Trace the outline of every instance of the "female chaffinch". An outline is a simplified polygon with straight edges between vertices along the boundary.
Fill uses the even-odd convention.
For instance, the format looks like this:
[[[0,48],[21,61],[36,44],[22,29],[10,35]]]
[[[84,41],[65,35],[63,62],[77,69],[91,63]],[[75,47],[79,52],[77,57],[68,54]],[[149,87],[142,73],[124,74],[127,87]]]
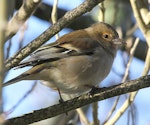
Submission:
[[[100,21],[99,23],[93,24],[92,26],[85,29],[75,31],[65,35],[60,38],[55,42],[44,46],[35,51],[31,56],[29,60],[20,63],[18,67],[32,66],[32,68],[15,78],[2,85],[7,86],[11,84],[15,83],[21,80],[41,80],[48,81],[48,85],[52,88],[56,89],[63,93],[70,94],[81,94],[86,92],[90,90],[92,86],[98,85],[109,73],[111,69],[117,50],[120,45],[124,44],[123,40],[119,39],[118,33],[109,25]]]

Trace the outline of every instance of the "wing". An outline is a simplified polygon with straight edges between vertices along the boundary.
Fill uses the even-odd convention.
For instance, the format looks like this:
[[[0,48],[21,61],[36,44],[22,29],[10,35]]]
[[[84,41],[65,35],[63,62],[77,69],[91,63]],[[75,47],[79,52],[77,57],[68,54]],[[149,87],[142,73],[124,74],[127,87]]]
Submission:
[[[83,33],[82,37],[80,34],[79,36],[73,35],[73,38],[71,35],[75,33],[75,32],[68,34],[62,37],[55,42],[41,47],[35,51],[35,52],[31,54],[31,58],[28,60],[23,62],[18,65],[18,68],[21,68],[27,66],[33,66],[41,64],[48,62],[51,62],[60,60],[60,59],[72,56],[89,55],[93,54],[95,50],[95,48],[99,46],[98,42],[95,40],[94,40],[86,34],[84,35]]]

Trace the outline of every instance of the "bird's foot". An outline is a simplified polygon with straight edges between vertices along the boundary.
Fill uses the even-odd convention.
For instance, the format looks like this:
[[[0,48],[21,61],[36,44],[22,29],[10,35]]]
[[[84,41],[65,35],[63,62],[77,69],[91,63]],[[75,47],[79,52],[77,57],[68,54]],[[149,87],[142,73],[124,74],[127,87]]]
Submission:
[[[90,91],[89,94],[90,95],[92,96],[96,93],[98,93],[96,92],[101,90],[101,88],[93,86]]]
[[[63,99],[61,95],[61,93],[59,89],[58,88],[59,98],[60,96],[59,103],[63,105],[65,101]],[[65,112],[66,115],[68,115],[68,112]],[[63,108],[63,107],[62,106],[62,108]]]

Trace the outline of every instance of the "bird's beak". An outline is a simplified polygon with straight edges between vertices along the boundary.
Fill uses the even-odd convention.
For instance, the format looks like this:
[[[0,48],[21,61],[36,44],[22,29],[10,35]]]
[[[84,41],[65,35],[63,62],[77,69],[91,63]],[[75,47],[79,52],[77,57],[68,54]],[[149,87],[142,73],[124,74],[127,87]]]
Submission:
[[[118,39],[113,39],[112,41],[114,45],[121,46],[127,45],[126,44],[126,43],[123,39],[117,38]]]

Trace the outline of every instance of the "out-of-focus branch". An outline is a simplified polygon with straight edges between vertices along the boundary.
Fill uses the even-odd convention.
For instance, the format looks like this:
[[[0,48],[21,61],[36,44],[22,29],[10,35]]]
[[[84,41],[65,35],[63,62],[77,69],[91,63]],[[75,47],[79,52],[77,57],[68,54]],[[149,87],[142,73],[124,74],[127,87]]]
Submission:
[[[5,75],[4,68],[4,46],[5,34],[4,30],[5,32],[5,27],[8,17],[8,13],[9,9],[8,8],[9,4],[6,2],[10,2],[7,0],[1,0],[0,3],[0,125],[2,125],[4,122],[4,118],[2,114],[3,112],[3,98],[2,93],[3,95],[2,90],[2,85],[4,78],[4,73]]]
[[[141,15],[140,10],[140,8],[137,0],[130,0],[131,5],[134,13],[134,15],[137,21],[137,23],[140,29],[143,33],[147,42],[150,48],[150,31],[148,27],[144,22]],[[114,124],[127,109],[132,103],[134,100],[138,92],[137,90],[136,92],[132,92],[129,96],[129,97],[118,111],[114,117],[105,124],[105,125]],[[150,49],[148,49],[147,55],[143,72],[142,71],[142,76],[148,75],[147,74],[149,70],[150,64]]]
[[[6,62],[6,66],[5,64],[6,69],[9,69],[15,66],[26,57],[39,47],[47,41],[54,35],[58,32],[64,27],[70,23],[75,19],[85,13],[93,9],[93,7],[94,7],[99,3],[103,1],[104,0],[98,0],[90,1],[92,0],[87,0],[74,9],[66,13],[62,18],[58,20],[58,22],[53,25],[44,32],[38,37],[32,41],[26,46],[23,48],[13,56],[9,59]]]
[[[120,97],[121,96],[118,96],[115,101],[106,119],[102,125],[106,125],[104,124],[107,123],[112,116],[114,112],[115,111],[119,101]]]
[[[147,19],[143,19],[141,13],[140,12],[141,8],[143,8],[143,6],[141,6],[138,2],[140,1],[134,0],[130,0],[130,1],[133,11],[135,17],[138,25],[140,29],[143,33],[143,34],[145,37],[146,41],[149,41],[148,44],[150,44],[150,32],[149,26],[145,24],[144,20],[145,20]],[[146,6],[145,8],[144,6],[145,10],[147,10]]]
[[[98,118],[98,102],[94,102],[92,105],[93,109],[92,116],[93,114],[93,125],[100,125],[100,122]]]
[[[4,78],[4,43],[5,35],[4,31],[5,25],[7,21],[7,8],[8,10],[7,6],[8,8],[7,3],[9,1],[5,0],[1,0],[0,5],[0,116],[3,112],[3,107],[2,92],[2,85]]]
[[[116,100],[112,109],[110,113],[110,116],[109,114],[107,120],[105,120],[104,125],[114,124],[121,116],[125,110],[126,108],[126,104],[124,107],[124,105],[120,108],[121,109],[117,111],[115,115],[111,118],[111,117],[113,113],[116,108],[117,105],[119,101],[120,95]],[[126,81],[129,74],[129,72],[130,66],[134,56],[135,51],[139,42],[139,38],[138,37],[135,41],[135,42],[133,46],[130,51],[130,57],[127,64],[125,72],[123,78],[121,82],[125,82]]]
[[[13,111],[14,113],[14,111],[25,99],[26,98],[34,91],[37,85],[37,81],[35,81],[35,82],[30,89],[31,90],[28,90],[24,96],[15,104],[12,108],[5,112],[5,116],[6,114],[7,116],[11,114]]]
[[[144,3],[142,2],[144,1],[140,0],[140,2],[136,0],[130,0],[131,5],[133,10],[134,15],[137,21],[137,23],[140,29],[143,33],[143,35],[144,35],[148,45],[148,50],[145,63],[144,70],[142,74],[142,76],[146,75],[148,72],[150,68],[150,63],[149,63],[150,61],[150,57],[149,59],[150,55],[150,30],[149,25],[145,23],[147,19],[142,18],[142,14],[143,15],[144,15],[148,14],[146,13],[148,10],[148,8],[142,4],[139,3]],[[141,11],[144,9],[145,11]],[[145,12],[145,14],[143,13]],[[143,16],[144,17],[146,16]]]
[[[149,21],[147,25],[146,22],[147,24],[147,20],[149,20],[149,17],[146,18],[145,14],[146,15],[147,15],[149,11],[146,5],[144,7],[143,1],[141,0],[139,1],[139,5],[137,0],[130,0],[133,11],[139,27],[140,29],[143,33],[143,35],[144,35],[148,45],[148,49],[146,58],[145,63],[144,70],[142,74],[142,76],[146,75],[148,72],[150,68],[150,34]]]
[[[11,19],[8,23],[6,27],[6,29],[5,33],[6,37],[5,40],[7,40],[17,33],[17,32],[24,23],[31,15],[37,7],[41,1],[42,0],[25,0],[21,7]]]
[[[143,88],[150,87],[149,80],[150,82],[150,74],[149,76],[145,76],[135,80],[130,80],[132,81],[127,82],[117,85],[106,88],[101,88],[98,90],[94,92],[92,96],[88,94],[85,94],[79,97],[77,97],[73,99],[66,101],[60,104],[54,105],[50,107],[34,111],[32,113],[26,114],[22,116],[10,119],[6,122],[6,125],[25,125],[42,120],[56,116],[60,114],[65,113],[67,112],[94,102],[102,100],[123,94],[131,92],[136,91]]]
[[[73,22],[66,26],[67,28],[71,28],[73,30],[83,29],[83,28],[87,27],[92,24],[96,22],[96,20],[95,20],[89,15],[84,15],[75,20]],[[45,3],[41,3],[38,7],[33,14],[35,16],[41,19],[52,22],[52,20],[49,20],[51,16],[52,8],[54,6],[50,5],[49,5]],[[141,40],[140,39],[139,45],[138,45],[134,56],[138,58],[139,59],[144,61],[146,56],[147,50],[147,44]],[[58,19],[62,17],[67,11],[67,10],[59,8],[57,8],[57,10],[58,14],[57,12]],[[16,0],[15,8],[17,9],[20,8],[21,5],[23,0]],[[122,4],[128,4],[128,1],[124,1],[122,2],[126,2]],[[124,26],[126,26],[125,24]]]
[[[111,125],[115,124],[122,115],[127,109],[130,104],[131,104],[133,100],[131,100],[132,98],[133,97],[129,98],[128,98],[126,102],[125,100],[125,102],[121,107],[111,119],[107,121],[106,122],[104,125],[108,125],[113,124]],[[126,82],[124,81],[126,80],[129,73],[129,69],[133,58],[134,53],[139,42],[139,39],[137,38],[134,44],[134,45],[130,51],[130,58],[127,65],[124,76],[122,80],[122,82]]]
[[[123,79],[122,78],[122,82],[125,82],[126,81],[129,74],[129,72],[130,66],[134,56],[135,51],[139,42],[139,38],[138,37],[135,41],[134,45],[133,46],[130,51],[130,57],[128,62],[126,68]]]
[[[90,123],[83,111],[82,108],[77,108],[76,111],[78,113],[80,120],[81,124],[84,125],[90,125]]]
[[[140,6],[139,5],[140,9],[141,16],[145,24],[148,25],[150,24],[150,13],[148,9],[149,8],[149,4],[148,1],[144,0],[146,1],[142,0],[140,0],[138,1]]]
[[[55,24],[57,21],[57,10],[58,4],[58,0],[54,0],[53,9],[52,8],[51,19],[53,24]],[[57,40],[59,38],[59,34],[58,33],[55,35]]]
[[[74,30],[82,29],[89,26],[89,25],[95,23],[93,22],[97,22],[90,16],[92,15],[84,15],[75,20],[73,22],[66,26],[68,28],[70,28]],[[33,14],[35,16],[43,20],[52,22],[52,20],[50,20],[52,12],[53,6],[51,5],[45,4],[47,3],[41,3],[37,8]],[[65,15],[65,13],[69,10],[67,10],[61,8],[57,8],[57,15],[58,19],[59,19]],[[18,9],[21,5],[23,0],[16,0],[16,4],[15,8]]]
[[[105,11],[104,2],[103,2],[98,5],[99,7],[99,9],[98,20],[102,22],[105,22]]]

